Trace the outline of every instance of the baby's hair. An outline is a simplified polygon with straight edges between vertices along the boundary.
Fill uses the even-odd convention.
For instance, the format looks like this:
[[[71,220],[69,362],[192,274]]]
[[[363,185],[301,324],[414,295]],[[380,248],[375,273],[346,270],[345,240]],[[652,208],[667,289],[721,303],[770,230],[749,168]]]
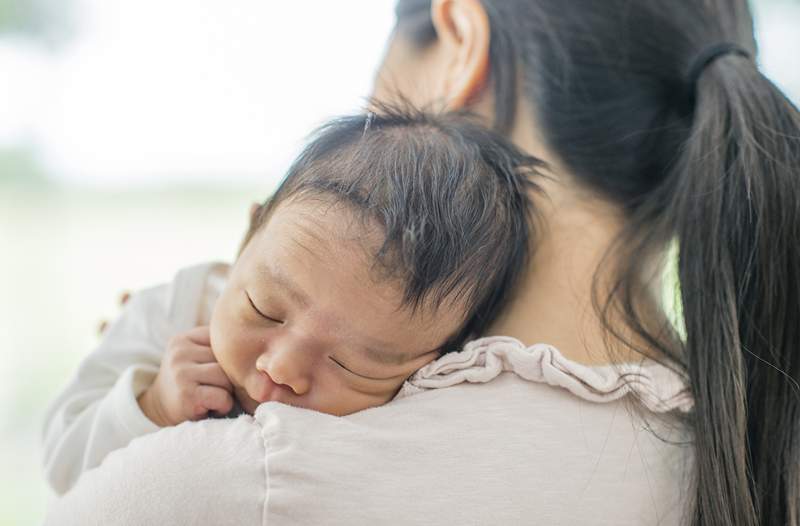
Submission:
[[[531,191],[541,191],[533,180],[545,163],[522,152],[504,137],[476,123],[474,117],[465,113],[432,113],[405,106],[401,107],[379,105],[376,112],[336,118],[317,129],[273,196],[257,210],[241,248],[263,226],[279,203],[292,199],[316,196],[347,205],[364,221],[377,223],[383,228],[383,241],[373,256],[375,264],[389,276],[399,278],[404,290],[402,305],[416,312],[423,304],[436,308],[461,302],[466,308],[463,324],[441,349],[442,353],[458,350],[469,337],[483,334],[510,299],[529,260],[532,241],[534,209],[530,199]]]

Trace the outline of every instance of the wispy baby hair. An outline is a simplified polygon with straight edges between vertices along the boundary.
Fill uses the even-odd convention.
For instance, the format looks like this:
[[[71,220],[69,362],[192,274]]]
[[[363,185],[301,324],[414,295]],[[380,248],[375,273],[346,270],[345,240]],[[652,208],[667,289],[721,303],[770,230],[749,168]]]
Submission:
[[[272,211],[284,200],[316,196],[346,204],[362,219],[381,225],[384,239],[374,255],[374,263],[388,276],[399,279],[404,291],[402,305],[416,312],[421,306],[466,305],[463,325],[442,348],[442,352],[457,351],[468,337],[481,334],[496,317],[513,292],[528,262],[533,226],[532,190],[540,190],[532,179],[544,163],[523,153],[504,137],[478,124],[472,116],[464,113],[434,113],[412,108],[406,103],[402,106],[373,105],[374,112],[336,118],[317,129],[274,195],[259,209],[244,244],[268,219]]]

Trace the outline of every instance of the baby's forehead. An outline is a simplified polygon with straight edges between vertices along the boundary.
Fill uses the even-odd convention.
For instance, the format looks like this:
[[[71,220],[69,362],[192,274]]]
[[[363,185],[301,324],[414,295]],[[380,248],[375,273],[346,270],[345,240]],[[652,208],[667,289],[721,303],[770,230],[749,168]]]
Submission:
[[[397,310],[401,310],[405,276],[387,270],[386,265],[379,261],[378,254],[384,239],[383,231],[377,222],[362,214],[346,203],[337,202],[327,197],[308,196],[301,198],[292,198],[276,205],[255,239],[254,256],[260,260],[260,267],[282,261],[286,273],[304,270],[318,274],[320,282],[328,282],[335,279],[367,285],[372,294],[396,305]],[[394,261],[390,254],[386,258]]]
[[[374,250],[381,237],[374,232],[375,227],[360,221],[347,207],[333,206],[329,203],[303,200],[277,206],[248,255],[257,259],[247,266],[248,281],[262,284],[256,289],[267,298],[272,294],[289,299],[292,303],[302,306],[307,320],[313,320],[312,326],[322,334],[331,334],[369,351],[381,362],[391,362],[397,352],[427,346],[434,347],[452,330],[451,323],[442,324],[442,314],[424,309],[414,312],[404,303],[404,283],[399,279],[388,279],[374,268]]]
[[[265,226],[284,241],[291,240],[302,245],[303,250],[314,253],[331,253],[356,250],[368,262],[382,240],[382,228],[373,220],[346,203],[335,200],[326,196],[302,196],[288,199],[278,204]]]
[[[387,269],[385,264],[378,262],[377,253],[381,247],[384,237],[383,230],[376,220],[371,220],[347,204],[338,202],[326,197],[307,197],[300,199],[291,199],[277,205],[266,224],[261,242],[269,245],[264,253],[265,257],[296,263],[283,265],[288,273],[297,268],[312,266],[322,280],[346,277],[361,285],[366,285],[372,295],[396,306],[399,319],[419,319],[427,323],[438,317],[437,311],[443,309],[463,311],[465,307],[460,301],[457,305],[447,301],[436,307],[423,302],[415,309],[411,309],[403,300],[406,277],[401,271]],[[396,254],[390,253],[382,257],[392,260]]]

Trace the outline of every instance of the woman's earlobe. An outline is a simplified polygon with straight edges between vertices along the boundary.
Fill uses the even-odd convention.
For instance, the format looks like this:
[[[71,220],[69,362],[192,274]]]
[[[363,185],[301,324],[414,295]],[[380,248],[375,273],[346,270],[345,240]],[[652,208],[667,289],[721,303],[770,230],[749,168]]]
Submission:
[[[488,83],[489,67],[490,29],[488,15],[479,0],[434,0],[431,5],[431,17],[444,54],[443,61],[444,71],[441,78],[439,98],[444,99],[447,109],[460,109],[469,105],[480,96]]]

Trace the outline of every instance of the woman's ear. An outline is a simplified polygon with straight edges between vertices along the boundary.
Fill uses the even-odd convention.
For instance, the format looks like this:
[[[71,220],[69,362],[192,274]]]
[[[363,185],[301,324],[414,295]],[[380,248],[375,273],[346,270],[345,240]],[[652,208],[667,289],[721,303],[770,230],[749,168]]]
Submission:
[[[459,109],[468,105],[482,94],[487,84],[489,71],[490,28],[488,16],[479,0],[434,0],[431,5],[431,17],[442,53],[440,57],[442,70],[436,96],[445,103],[446,109]]]

